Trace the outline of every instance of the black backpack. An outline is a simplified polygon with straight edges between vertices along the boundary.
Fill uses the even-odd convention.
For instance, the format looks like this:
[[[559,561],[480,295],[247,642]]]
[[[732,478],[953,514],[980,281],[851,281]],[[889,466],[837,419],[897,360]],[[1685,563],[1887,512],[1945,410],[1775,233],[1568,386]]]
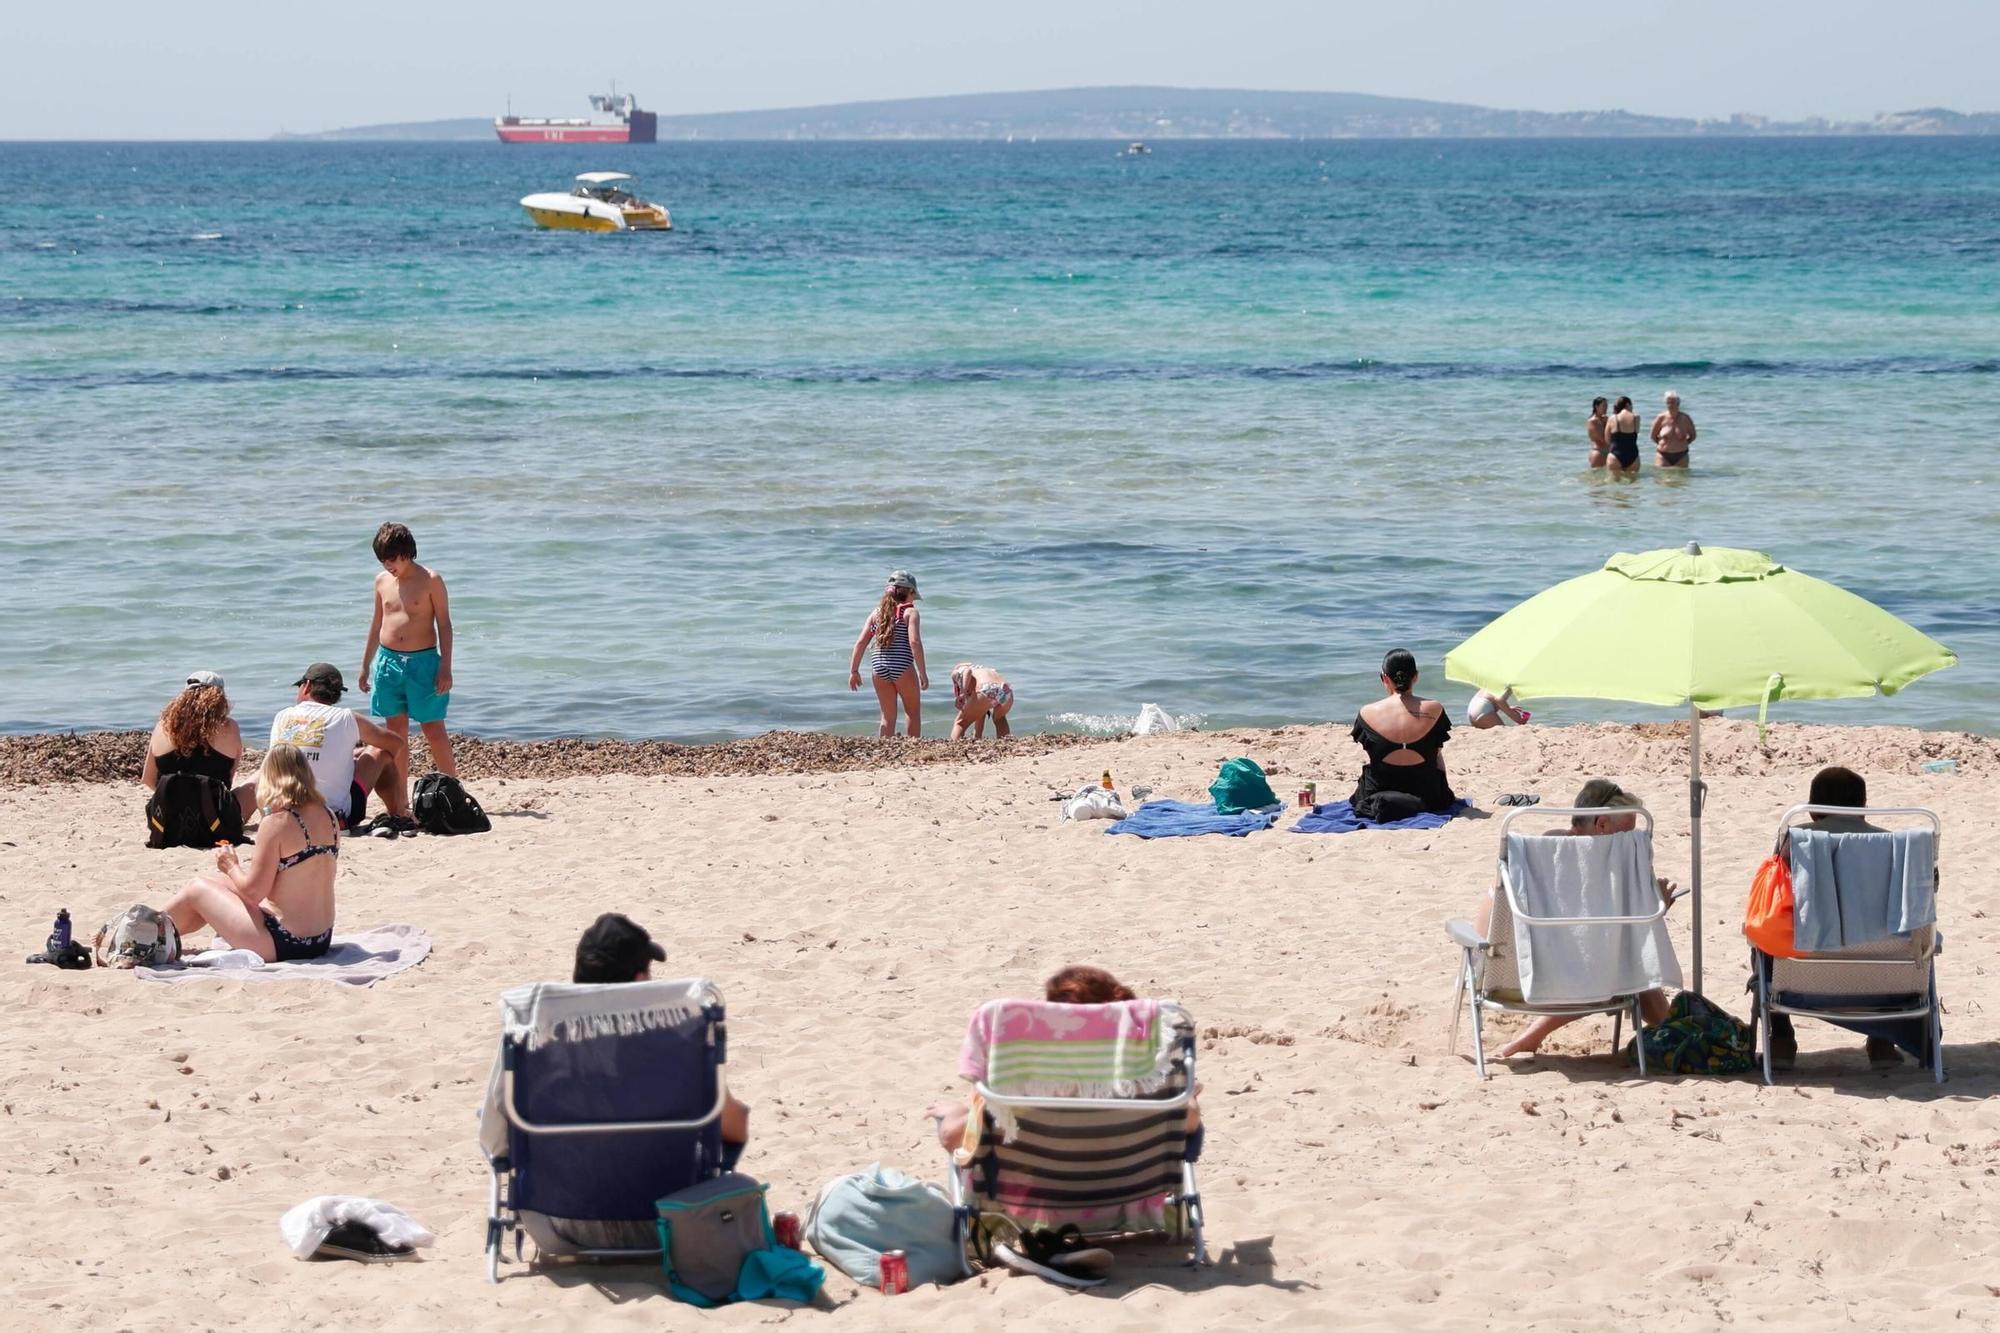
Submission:
[[[231,790],[213,777],[186,772],[163,775],[147,804],[148,847],[154,849],[177,847],[211,848],[222,841],[240,845],[246,841],[240,809]]]
[[[440,835],[456,835],[488,832],[491,828],[490,820],[478,802],[454,777],[440,773],[430,773],[419,779],[413,789],[412,808],[417,825],[426,833]]]

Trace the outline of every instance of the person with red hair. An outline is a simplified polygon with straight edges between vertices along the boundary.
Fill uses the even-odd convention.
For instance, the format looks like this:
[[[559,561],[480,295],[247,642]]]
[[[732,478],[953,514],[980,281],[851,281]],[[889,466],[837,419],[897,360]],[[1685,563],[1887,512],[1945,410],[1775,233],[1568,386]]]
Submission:
[[[1107,970],[1089,965],[1071,965],[1063,968],[1046,981],[1044,998],[1052,1003],[1086,1005],[1109,1004],[1134,1000],[1138,997]],[[936,1121],[939,1141],[949,1152],[962,1147],[970,1109],[967,1103],[937,1102],[926,1108],[924,1114]],[[1197,1101],[1189,1099],[1186,1122],[1188,1133],[1187,1161],[1199,1160],[1202,1125]]]

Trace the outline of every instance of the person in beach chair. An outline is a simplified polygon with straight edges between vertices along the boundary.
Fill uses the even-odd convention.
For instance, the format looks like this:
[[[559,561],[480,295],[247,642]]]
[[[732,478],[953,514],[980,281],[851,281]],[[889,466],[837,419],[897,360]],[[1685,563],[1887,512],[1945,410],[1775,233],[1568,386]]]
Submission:
[[[732,1170],[747,1141],[749,1108],[729,1094],[725,1081],[726,1027],[722,996],[707,979],[651,980],[651,965],[666,955],[643,929],[619,914],[606,914],[593,923],[578,944],[574,983],[532,983],[501,995],[502,1033],[481,1116],[480,1144],[492,1171],[487,1239],[488,1279],[495,1282],[505,1233],[532,1238],[542,1257],[615,1260],[659,1260],[656,1200]]]
[[[1194,1166],[1204,1138],[1197,1099],[1192,1018],[1176,1003],[1140,999],[1103,969],[1072,965],[1049,979],[1043,1000],[993,1000],[974,1011],[962,1049],[959,1073],[975,1087],[971,1104],[935,1104],[928,1109],[952,1164],[948,1188],[969,1255],[973,1249],[1010,1267],[1071,1287],[1101,1284],[1113,1257],[1091,1242],[1155,1231],[1192,1242],[1194,1265],[1208,1263]]]
[[[1869,808],[1865,779],[1845,767],[1826,767],[1812,778],[1807,803],[1781,815],[1777,847],[1787,859],[1793,883],[1795,943],[1808,946],[1795,956],[1781,958],[1752,947],[1752,979],[1765,1081],[1796,1066],[1798,1051],[1792,1016],[1812,1017],[1860,1033],[1871,1069],[1897,1068],[1904,1050],[1945,1080],[1934,959],[1943,946],[1935,928],[1936,857],[1941,825],[1935,813],[1924,808]],[[1891,831],[1868,819],[1907,816],[1922,822],[1914,829]]]
[[[1499,1059],[1535,1053],[1550,1034],[1579,1018],[1603,1012],[1614,1015],[1613,1050],[1617,1050],[1623,1019],[1629,1014],[1636,1030],[1665,1022],[1670,1008],[1663,986],[1681,984],[1681,974],[1663,923],[1664,912],[1679,896],[1671,882],[1652,873],[1651,817],[1637,798],[1607,778],[1586,782],[1571,809],[1539,809],[1537,815],[1569,815],[1570,826],[1532,835],[1510,832],[1514,822],[1530,811],[1514,809],[1502,822],[1498,882],[1481,900],[1473,921],[1450,920],[1444,929],[1462,953],[1457,990],[1473,1018],[1476,1069],[1486,1077],[1483,1014],[1488,1009],[1533,1015],[1531,1026],[1495,1053]],[[1460,1012],[1455,998],[1450,1049],[1456,1049]],[[1588,847],[1570,839],[1590,839]]]

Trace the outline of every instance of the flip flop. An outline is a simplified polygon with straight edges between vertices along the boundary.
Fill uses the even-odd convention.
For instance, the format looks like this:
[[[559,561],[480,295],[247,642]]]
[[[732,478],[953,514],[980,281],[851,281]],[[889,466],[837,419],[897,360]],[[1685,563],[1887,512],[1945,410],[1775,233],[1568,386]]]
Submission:
[[[1539,804],[1541,798],[1537,794],[1525,793],[1508,793],[1497,798],[1496,805],[1506,807],[1525,807]]]
[[[1014,1271],[1040,1277],[1055,1284],[1075,1289],[1085,1289],[1101,1285],[1106,1280],[1102,1277],[1089,1277],[1063,1271],[1046,1263],[1037,1262],[1004,1242],[992,1245],[992,1255],[1004,1266]]]

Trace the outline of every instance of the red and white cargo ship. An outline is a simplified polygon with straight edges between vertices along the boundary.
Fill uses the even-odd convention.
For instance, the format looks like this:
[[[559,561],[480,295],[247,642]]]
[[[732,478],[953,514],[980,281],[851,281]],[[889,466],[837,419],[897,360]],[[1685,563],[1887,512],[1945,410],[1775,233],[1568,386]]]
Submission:
[[[592,94],[589,99],[594,115],[588,118],[550,118],[507,115],[495,118],[494,125],[499,139],[506,143],[566,143],[589,144],[622,143],[654,143],[657,139],[657,114],[638,109],[634,96],[614,94]]]

